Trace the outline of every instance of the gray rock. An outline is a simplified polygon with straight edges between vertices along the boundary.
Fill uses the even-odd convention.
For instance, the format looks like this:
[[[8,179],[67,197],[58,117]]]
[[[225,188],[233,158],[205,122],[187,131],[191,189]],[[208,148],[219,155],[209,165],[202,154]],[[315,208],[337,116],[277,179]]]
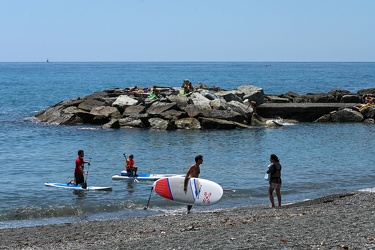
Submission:
[[[144,113],[146,109],[146,107],[141,105],[136,105],[138,106],[130,106],[126,108],[123,114],[123,116],[137,115],[140,114]]]
[[[365,108],[363,108],[360,110],[361,114],[365,117],[363,118],[375,118],[375,106],[373,105]]]
[[[142,120],[138,117],[127,117],[125,118],[119,119],[119,125],[120,127],[129,128],[133,127],[136,128],[145,128],[146,126]]]
[[[340,100],[341,103],[359,103],[361,102],[361,98],[357,95],[347,94],[348,95],[343,95],[341,99]]]
[[[212,101],[210,100],[202,95],[203,94],[197,93],[192,93],[190,96],[192,103],[196,108],[202,110],[207,109],[211,109],[210,103]]]
[[[169,110],[176,109],[177,107],[176,103],[170,103],[158,102],[154,102],[146,111],[147,113],[153,116],[157,116],[161,114],[161,113]]]
[[[215,99],[210,101],[210,105],[212,109],[220,110],[224,110],[228,109],[228,104],[225,100],[221,99]]]
[[[256,101],[258,105],[264,103],[264,93],[263,89],[256,86],[250,85],[243,85],[233,89],[243,93],[242,99],[248,99],[251,101]]]
[[[211,109],[209,110],[203,110],[202,113],[204,117],[209,118],[223,119],[224,120],[237,122],[244,123],[244,119],[242,115],[232,110],[219,110]]]
[[[112,120],[102,126],[103,129],[116,129],[120,128],[120,125],[119,120],[115,119],[112,119]]]
[[[172,125],[170,122],[170,121],[159,118],[150,118],[149,120],[150,126],[152,129],[161,130],[170,130],[174,129],[173,123]]]
[[[364,119],[363,115],[359,112],[348,108],[344,108],[344,109],[339,110],[333,114],[332,113],[331,120],[334,122],[362,122]]]
[[[199,121],[195,118],[183,118],[176,121],[175,120],[175,125],[177,129],[184,129],[197,130],[201,129],[201,126]]]
[[[241,102],[244,98],[243,99],[244,93],[240,91],[231,90],[233,91],[220,91],[215,94],[220,98],[224,99],[226,102],[237,101]]]
[[[117,108],[121,110],[125,110],[128,106],[132,106],[137,104],[138,102],[139,101],[126,95],[120,95],[120,96],[116,98],[116,99],[112,104],[112,106]]]

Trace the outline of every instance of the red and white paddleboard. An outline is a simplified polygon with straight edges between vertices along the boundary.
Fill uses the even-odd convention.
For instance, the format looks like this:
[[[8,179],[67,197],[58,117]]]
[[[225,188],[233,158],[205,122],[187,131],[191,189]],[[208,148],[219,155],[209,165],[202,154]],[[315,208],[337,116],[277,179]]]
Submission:
[[[221,200],[223,193],[223,188],[218,184],[212,181],[200,178],[189,178],[188,184],[186,193],[184,190],[184,181],[185,177],[170,177],[160,179],[154,182],[153,186],[156,193],[165,198],[176,202],[188,205],[194,205],[207,206],[215,204]]]

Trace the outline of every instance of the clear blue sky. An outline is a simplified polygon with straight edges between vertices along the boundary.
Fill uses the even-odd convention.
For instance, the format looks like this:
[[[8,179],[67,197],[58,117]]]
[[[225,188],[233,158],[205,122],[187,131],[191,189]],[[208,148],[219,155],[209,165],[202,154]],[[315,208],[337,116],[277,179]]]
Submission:
[[[0,0],[0,62],[38,62],[47,60],[58,62],[107,62],[150,61],[291,61],[324,61],[375,62],[375,0],[206,0],[60,0]]]

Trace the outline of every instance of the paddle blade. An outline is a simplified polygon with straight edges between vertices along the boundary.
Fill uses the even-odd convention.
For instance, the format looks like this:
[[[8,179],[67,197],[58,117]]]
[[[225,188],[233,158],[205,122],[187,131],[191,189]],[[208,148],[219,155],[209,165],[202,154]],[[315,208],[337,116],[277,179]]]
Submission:
[[[87,182],[84,182],[82,185],[83,190],[84,189],[87,189]]]

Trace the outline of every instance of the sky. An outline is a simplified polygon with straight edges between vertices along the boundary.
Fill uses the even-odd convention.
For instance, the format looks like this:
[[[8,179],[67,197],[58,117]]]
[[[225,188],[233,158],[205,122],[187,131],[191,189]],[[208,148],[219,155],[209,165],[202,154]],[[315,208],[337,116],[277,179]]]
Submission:
[[[187,1],[175,0],[0,0],[0,62],[44,62],[48,59],[52,62],[140,62],[147,61],[160,62],[211,61],[272,62],[375,62],[375,0],[369,0],[191,0]]]

